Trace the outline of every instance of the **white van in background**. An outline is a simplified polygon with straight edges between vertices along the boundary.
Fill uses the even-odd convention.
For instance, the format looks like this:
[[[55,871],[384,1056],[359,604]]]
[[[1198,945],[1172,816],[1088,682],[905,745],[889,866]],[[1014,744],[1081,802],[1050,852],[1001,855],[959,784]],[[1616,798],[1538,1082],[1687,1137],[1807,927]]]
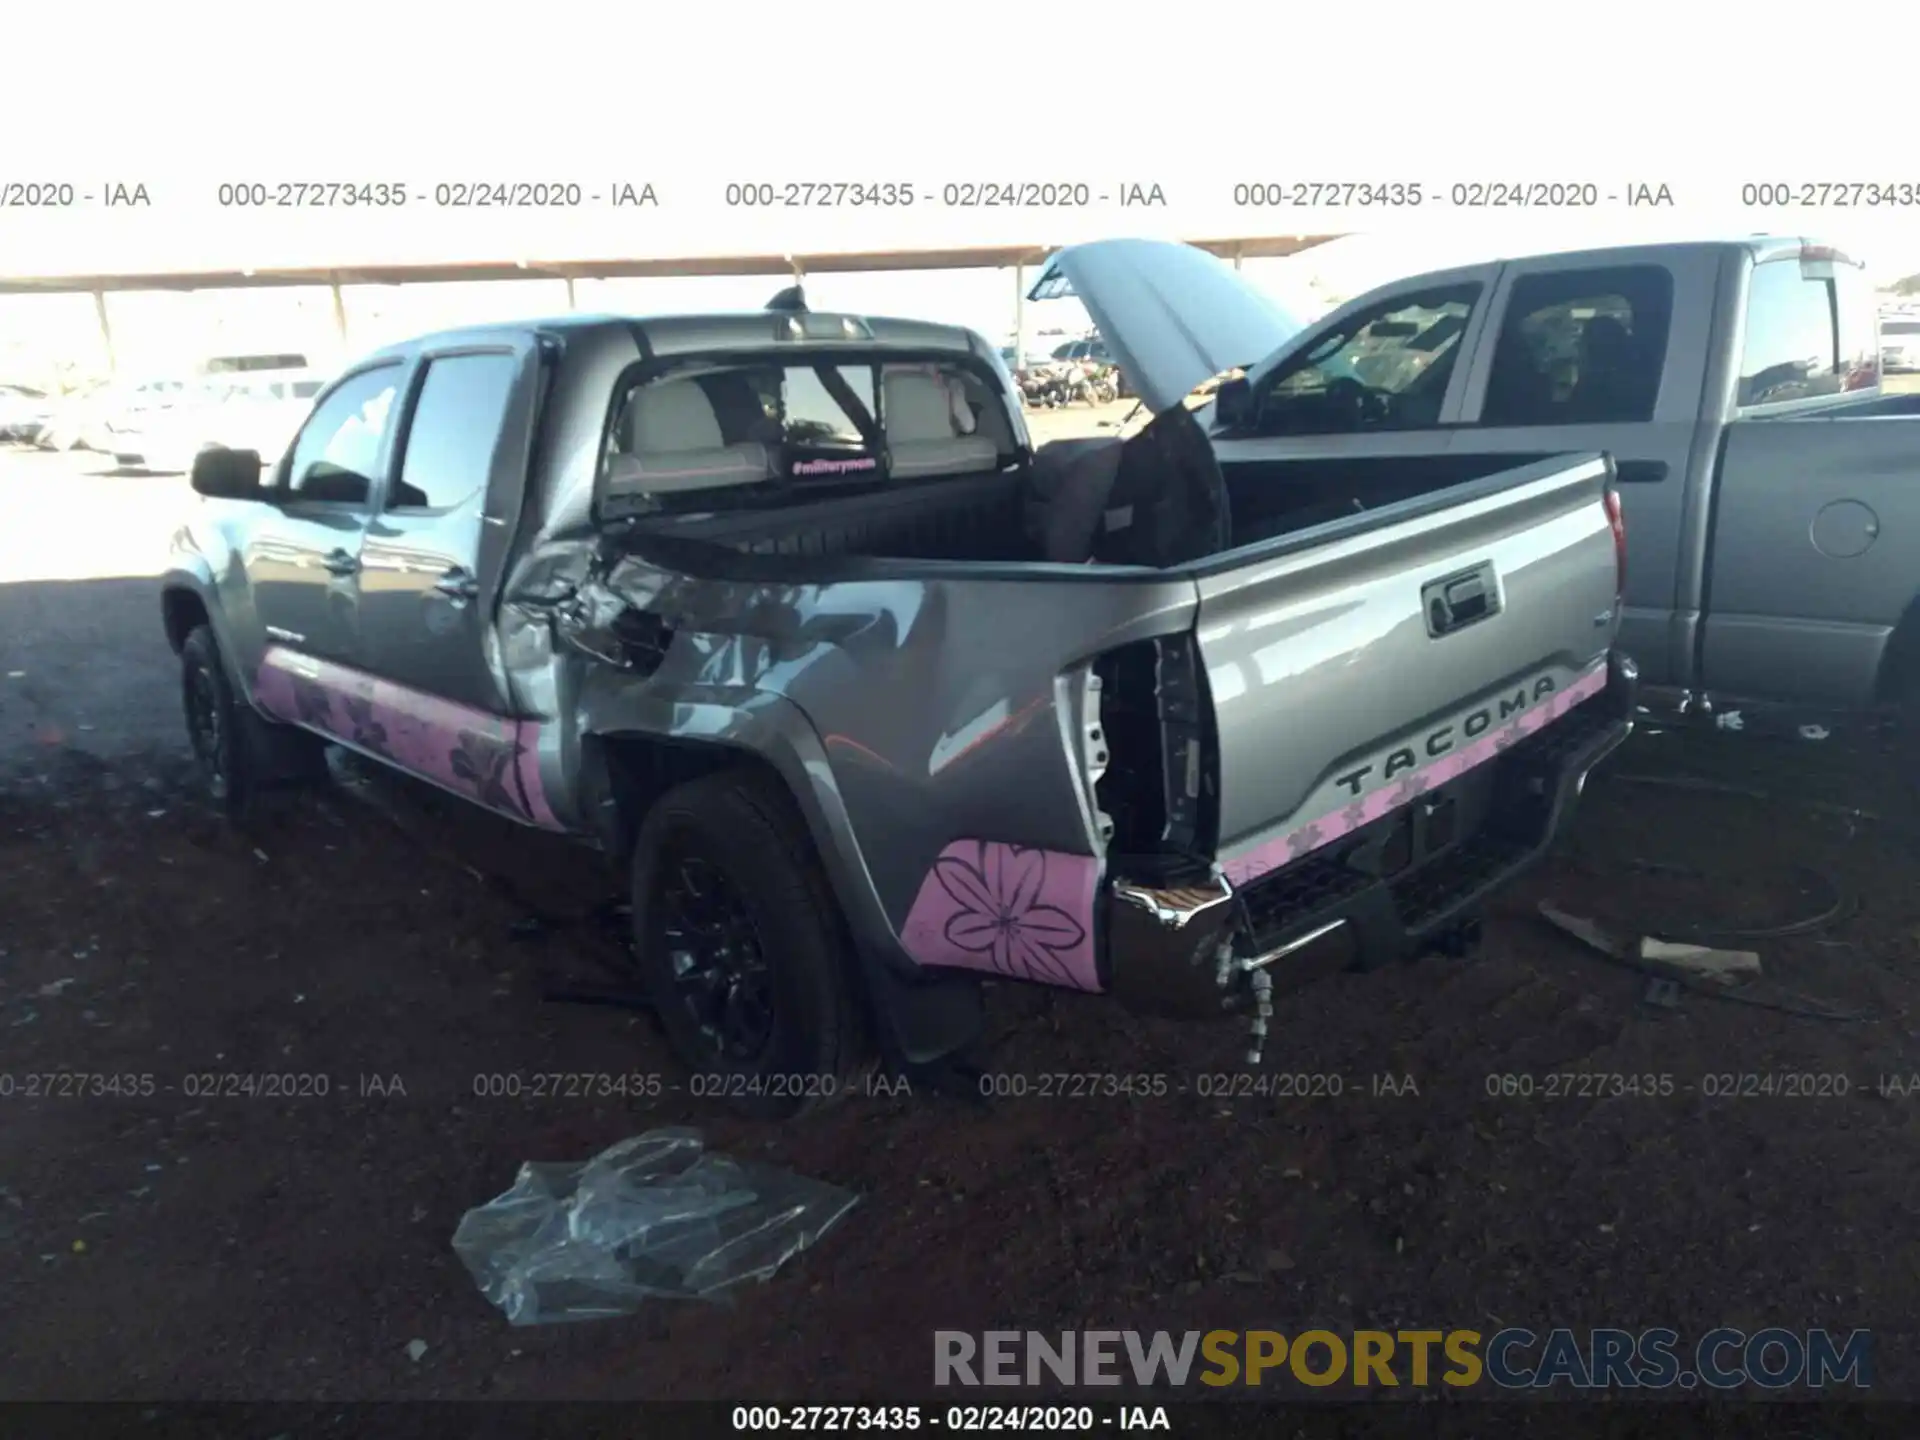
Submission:
[[[185,398],[162,413],[149,413],[137,428],[117,434],[113,453],[119,465],[161,472],[188,472],[200,451],[215,448],[256,450],[270,464],[284,452],[328,378],[299,353],[215,357],[201,364]]]

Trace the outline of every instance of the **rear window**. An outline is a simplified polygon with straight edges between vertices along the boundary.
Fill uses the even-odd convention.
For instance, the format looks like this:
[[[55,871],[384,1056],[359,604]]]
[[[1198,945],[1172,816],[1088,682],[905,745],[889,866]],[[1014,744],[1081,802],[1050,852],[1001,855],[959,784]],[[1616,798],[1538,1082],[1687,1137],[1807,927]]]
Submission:
[[[779,503],[796,492],[900,484],[995,471],[1012,460],[1018,447],[1000,388],[962,365],[870,361],[842,353],[812,362],[688,364],[634,385],[618,403],[602,462],[605,507],[609,513],[720,508]]]
[[[1881,329],[1882,333],[1886,335],[1907,336],[1920,335],[1920,321],[1908,320],[1891,320],[1882,322]]]
[[[1806,255],[1756,264],[1749,279],[1745,340],[1735,403],[1743,407],[1789,403],[1870,388],[1878,382],[1877,311],[1872,290],[1857,266],[1809,251]]]
[[[1673,291],[1672,275],[1661,266],[1628,266],[1615,268],[1572,270],[1524,276],[1513,286],[1494,353],[1482,415],[1483,424],[1510,426],[1646,422],[1653,418],[1671,322]]]
[[[407,426],[402,463],[388,499],[388,509],[447,511],[480,493],[485,488],[519,368],[514,356],[503,353],[475,353],[431,359]]]
[[[226,356],[214,357],[206,361],[202,371],[207,374],[231,374],[306,368],[307,362],[305,355],[289,353]]]

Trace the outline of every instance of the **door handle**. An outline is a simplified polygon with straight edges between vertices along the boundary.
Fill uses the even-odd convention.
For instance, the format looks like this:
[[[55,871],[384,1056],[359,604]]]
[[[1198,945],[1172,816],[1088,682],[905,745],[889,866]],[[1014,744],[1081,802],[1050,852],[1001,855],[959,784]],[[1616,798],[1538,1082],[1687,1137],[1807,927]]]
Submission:
[[[325,556],[322,562],[324,568],[331,574],[337,576],[349,576],[361,569],[358,557],[342,549],[336,549]]]
[[[478,593],[478,581],[463,568],[456,567],[447,571],[435,582],[434,589],[441,594],[457,601],[466,601],[475,598]]]
[[[1630,460],[1616,463],[1616,480],[1623,484],[1657,484],[1666,481],[1670,470],[1668,462],[1661,460]]]

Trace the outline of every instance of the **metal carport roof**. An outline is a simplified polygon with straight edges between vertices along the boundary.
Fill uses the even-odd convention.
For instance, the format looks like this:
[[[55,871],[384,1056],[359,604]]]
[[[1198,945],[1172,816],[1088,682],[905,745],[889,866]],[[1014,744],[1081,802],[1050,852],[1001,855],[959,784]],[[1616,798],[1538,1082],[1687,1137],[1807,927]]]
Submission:
[[[577,280],[711,275],[783,275],[865,271],[1004,268],[1041,263],[1057,246],[1023,245],[784,255],[770,253],[645,259],[591,258],[355,264],[332,267],[302,267],[102,274],[0,275],[0,294],[106,293],[124,291],[175,291],[303,286],[395,285],[443,282],[520,280],[545,278]],[[1320,235],[1197,240],[1191,242],[1226,259],[1278,258],[1290,255],[1340,237]]]

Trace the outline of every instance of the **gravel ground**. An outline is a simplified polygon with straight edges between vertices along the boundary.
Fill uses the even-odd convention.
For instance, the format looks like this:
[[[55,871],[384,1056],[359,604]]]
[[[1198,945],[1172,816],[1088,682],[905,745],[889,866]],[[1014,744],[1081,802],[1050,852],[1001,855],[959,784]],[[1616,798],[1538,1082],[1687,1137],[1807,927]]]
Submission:
[[[620,947],[587,917],[612,888],[589,860],[406,785],[355,775],[234,830],[191,798],[171,666],[144,566],[179,482],[99,474],[64,457],[0,457],[0,528],[26,576],[0,589],[0,1085],[0,1242],[15,1259],[0,1287],[0,1398],[260,1399],[922,1396],[930,1387],[932,1329],[1657,1326],[1874,1329],[1879,1394],[1920,1394],[1912,1346],[1917,1261],[1912,1162],[1920,1077],[1920,907],[1913,823],[1892,810],[1882,757],[1640,736],[1591,786],[1577,825],[1553,859],[1497,905],[1477,955],[1332,980],[1282,1000],[1266,1073],[1318,1077],[1315,1095],[1206,1095],[1202,1076],[1236,1072],[1240,1032],[1136,1021],[1103,1002],[1010,988],[994,993],[984,1064],[997,1075],[1116,1074],[1163,1078],[1162,1095],[1003,1098],[986,1105],[928,1095],[858,1094],[790,1128],[737,1122],[688,1095],[646,1016],[550,999],[571,978],[620,964]],[[669,1122],[699,1124],[715,1146],[855,1188],[862,1202],[835,1231],[737,1308],[660,1304],[627,1321],[514,1331],[478,1295],[448,1244],[461,1212],[506,1188],[521,1160],[582,1158],[623,1137]],[[1540,921],[1544,898],[1625,929],[1774,928],[1832,911],[1811,930],[1741,943],[1762,954],[1766,1008],[1692,995],[1650,1004],[1644,982]],[[623,1100],[484,1098],[475,1078],[556,1072],[660,1076],[658,1095]],[[236,1072],[325,1077],[326,1093],[291,1099],[189,1096],[194,1076]],[[25,545],[21,529],[74,502],[108,531],[86,550]],[[23,1098],[21,1076],[151,1076],[152,1093]],[[1633,1095],[1551,1075],[1667,1077]],[[1728,1096],[1729,1076],[1817,1076]]]

